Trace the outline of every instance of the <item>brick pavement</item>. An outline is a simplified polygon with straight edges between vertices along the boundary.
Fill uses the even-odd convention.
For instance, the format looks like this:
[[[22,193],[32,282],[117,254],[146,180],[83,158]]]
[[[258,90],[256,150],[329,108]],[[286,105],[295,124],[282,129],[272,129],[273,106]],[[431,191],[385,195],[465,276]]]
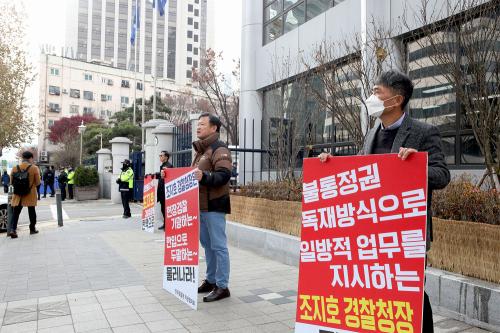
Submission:
[[[62,228],[57,228],[54,222],[40,225],[40,234],[31,237],[25,229],[19,230],[20,238],[16,240],[0,237],[0,333],[19,332],[179,332],[292,332],[294,326],[296,289],[298,272],[296,267],[288,266],[231,246],[231,273],[230,286],[232,297],[219,302],[207,304],[200,301],[198,311],[192,310],[162,289],[162,268],[163,242],[160,234],[148,234],[140,231],[137,219],[125,220],[114,220],[69,222]],[[486,332],[455,320],[435,314],[436,332]],[[204,272],[204,260],[200,261],[200,272]]]

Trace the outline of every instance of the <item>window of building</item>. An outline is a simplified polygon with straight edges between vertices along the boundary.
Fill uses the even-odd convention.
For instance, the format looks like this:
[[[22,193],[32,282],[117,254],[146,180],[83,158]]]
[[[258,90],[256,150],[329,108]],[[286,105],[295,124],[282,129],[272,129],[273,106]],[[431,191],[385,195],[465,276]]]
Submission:
[[[188,65],[192,65],[193,62],[192,57],[187,57],[187,63]]]
[[[283,1],[281,0],[276,0],[271,3],[271,4],[264,8],[264,19],[266,22],[271,20],[278,16],[283,10]]]
[[[93,79],[92,74],[86,73],[84,75],[84,79],[87,81],[92,81]]]
[[[188,25],[193,25],[193,18],[192,17],[188,17]]]
[[[121,104],[124,105],[128,105],[129,103],[129,97],[125,96],[122,96],[121,99]]]
[[[187,51],[191,52],[193,49],[193,45],[191,44],[187,44]]]
[[[198,42],[199,40],[199,36],[198,35],[194,35],[194,42]]]
[[[188,38],[192,38],[193,36],[193,31],[188,30],[187,32],[187,36]]]
[[[188,12],[193,12],[193,5],[192,4],[188,4]]]
[[[83,114],[86,115],[91,115],[95,112],[94,111],[91,107],[84,107],[83,110]]]
[[[278,38],[279,37],[283,34],[283,23],[282,16],[280,16],[269,23],[267,23],[264,27],[264,43],[266,44]]]
[[[50,74],[55,76],[59,76],[59,69],[57,68],[50,68]]]
[[[307,3],[307,18],[308,20],[315,17],[329,9],[332,5],[332,4],[331,0],[308,0]]]
[[[93,96],[93,92],[91,91],[83,91],[83,98],[87,100],[92,100],[90,101],[94,100]]]
[[[54,124],[55,121],[53,120],[48,120],[48,128],[51,128]]]
[[[198,55],[199,54],[199,50],[196,46],[193,51],[194,56],[195,55]]]
[[[193,62],[193,66],[194,68],[198,68],[198,61],[196,60],[194,61]]]
[[[189,79],[193,78],[192,77],[192,71],[191,70],[187,70],[186,73],[186,77]]]
[[[143,84],[142,82],[138,82],[137,81],[136,86],[137,89],[142,91],[143,89]]]
[[[110,117],[112,116],[112,112],[110,110],[106,110],[106,114],[109,118]]]
[[[296,28],[305,22],[305,3],[300,3],[300,4],[287,11],[285,14],[284,30],[284,34]]]
[[[70,89],[70,97],[75,98],[80,98],[80,90],[78,89]]]
[[[70,105],[70,113],[73,114],[78,114],[79,112],[79,106],[77,105]]]
[[[199,9],[195,9],[194,11],[194,15],[195,17],[199,17]]]
[[[130,84],[128,80],[121,80],[121,87],[125,88],[129,88],[130,86]]]
[[[54,86],[49,86],[49,94],[51,95],[55,95],[59,96],[60,94],[60,87]]]
[[[194,22],[194,29],[199,29],[199,22]]]
[[[195,0],[195,4],[199,4],[199,0]]]
[[[58,113],[62,110],[60,110],[60,105],[57,103],[49,103],[49,110],[50,112],[54,112]]]

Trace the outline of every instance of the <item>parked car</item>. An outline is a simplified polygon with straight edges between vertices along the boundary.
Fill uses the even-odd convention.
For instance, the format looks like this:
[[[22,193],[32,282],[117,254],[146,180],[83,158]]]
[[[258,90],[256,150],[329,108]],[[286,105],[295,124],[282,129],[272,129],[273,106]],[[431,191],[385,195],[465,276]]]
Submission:
[[[5,194],[5,196],[1,195],[0,198],[0,233],[8,231],[7,230],[7,210],[8,204],[7,206],[8,200],[7,202],[8,198]]]

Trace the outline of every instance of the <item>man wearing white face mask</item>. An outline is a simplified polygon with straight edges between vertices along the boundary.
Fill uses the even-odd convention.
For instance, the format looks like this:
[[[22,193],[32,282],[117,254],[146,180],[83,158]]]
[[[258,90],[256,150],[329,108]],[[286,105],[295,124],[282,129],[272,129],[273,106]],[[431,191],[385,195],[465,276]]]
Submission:
[[[371,96],[365,101],[369,116],[378,118],[373,128],[367,133],[363,147],[359,154],[362,155],[375,154],[398,153],[399,158],[405,160],[414,152],[428,152],[428,165],[427,240],[427,250],[429,250],[432,239],[432,218],[431,203],[433,190],[444,188],[450,182],[450,174],[446,164],[441,145],[441,138],[438,130],[435,126],[412,119],[409,115],[405,114],[404,110],[413,93],[413,83],[405,74],[395,71],[389,71],[381,74],[375,83]],[[424,298],[423,332],[433,332],[433,323],[431,306],[426,292]],[[330,154],[322,153],[319,157],[322,162],[327,162]]]

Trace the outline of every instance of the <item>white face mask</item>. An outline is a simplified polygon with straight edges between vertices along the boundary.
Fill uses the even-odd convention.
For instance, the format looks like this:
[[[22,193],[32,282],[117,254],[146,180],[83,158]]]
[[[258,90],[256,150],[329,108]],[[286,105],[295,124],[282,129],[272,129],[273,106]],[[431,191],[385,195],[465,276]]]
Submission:
[[[380,98],[373,94],[365,101],[368,112],[369,115],[373,117],[379,118],[383,113],[386,108],[384,105],[384,102],[393,98],[397,96],[394,96],[384,101],[380,99]]]

